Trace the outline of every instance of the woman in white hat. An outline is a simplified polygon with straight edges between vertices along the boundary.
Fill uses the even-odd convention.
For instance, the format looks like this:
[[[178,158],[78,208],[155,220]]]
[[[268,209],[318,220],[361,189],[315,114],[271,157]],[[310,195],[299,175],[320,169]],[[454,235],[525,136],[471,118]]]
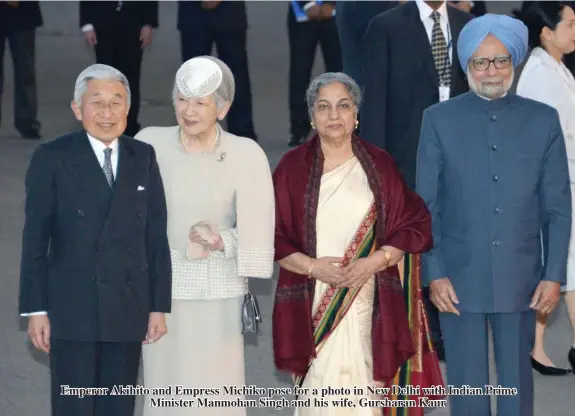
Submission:
[[[219,389],[226,400],[234,399],[222,390],[223,385],[244,386],[244,343],[242,333],[242,302],[247,291],[247,277],[271,278],[273,273],[274,247],[274,193],[269,162],[262,148],[254,140],[235,136],[223,130],[218,121],[223,120],[233,102],[235,88],[233,74],[222,61],[212,57],[198,57],[187,61],[177,70],[173,93],[175,113],[178,125],[169,127],[148,127],[135,137],[152,145],[155,150],[165,188],[168,211],[168,234],[173,266],[172,311],[166,318],[168,332],[159,342],[143,346],[144,385],[151,389],[179,385],[187,389]],[[214,414],[214,409],[197,407],[197,397],[192,410],[187,407],[166,407],[166,402],[157,400],[194,399],[193,395],[179,394],[173,389],[167,394],[150,395],[146,399],[144,415],[192,415]],[[225,415],[246,415],[246,409],[241,407],[226,408]],[[211,400],[224,397],[206,396]]]

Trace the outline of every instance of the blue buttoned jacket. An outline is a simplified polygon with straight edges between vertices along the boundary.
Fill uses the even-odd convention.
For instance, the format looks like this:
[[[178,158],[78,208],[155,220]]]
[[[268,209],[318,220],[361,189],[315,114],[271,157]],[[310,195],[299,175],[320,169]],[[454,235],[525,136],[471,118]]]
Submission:
[[[424,111],[417,160],[417,193],[423,198],[432,214],[434,249],[422,256],[422,272],[424,284],[443,277],[450,278],[460,302],[456,307],[463,312],[494,313],[528,311],[532,295],[541,279],[564,284],[571,227],[572,203],[565,142],[557,112],[550,106],[509,93],[503,99],[486,100],[470,92],[433,106]]]

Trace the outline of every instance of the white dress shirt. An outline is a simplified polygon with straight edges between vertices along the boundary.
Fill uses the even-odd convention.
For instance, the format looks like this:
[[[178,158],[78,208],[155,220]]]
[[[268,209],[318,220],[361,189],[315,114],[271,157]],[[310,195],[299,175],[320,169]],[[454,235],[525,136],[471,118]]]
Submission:
[[[445,1],[437,11],[440,15],[440,25],[447,44],[450,63],[452,62],[452,55],[453,51],[452,38],[450,31],[447,9],[447,3]],[[416,0],[420,15],[421,20],[425,28],[430,44],[432,40],[432,30],[435,22],[431,16],[434,10],[422,0]]]
[[[88,134],[89,141],[95,154],[98,159],[99,165],[103,168],[104,164],[105,156],[104,150],[108,147],[112,149],[111,158],[112,167],[114,178],[117,176],[118,154],[118,140],[116,139],[108,145],[94,138]]]
[[[94,152],[102,169],[104,164],[105,157],[104,150],[108,147],[112,148],[111,159],[112,167],[114,175],[114,179],[116,177],[118,162],[118,140],[116,139],[108,146],[99,140],[95,139],[95,138],[88,134],[88,138]],[[40,312],[26,313],[21,314],[21,316],[27,316],[45,314],[47,313],[44,311],[38,311]]]

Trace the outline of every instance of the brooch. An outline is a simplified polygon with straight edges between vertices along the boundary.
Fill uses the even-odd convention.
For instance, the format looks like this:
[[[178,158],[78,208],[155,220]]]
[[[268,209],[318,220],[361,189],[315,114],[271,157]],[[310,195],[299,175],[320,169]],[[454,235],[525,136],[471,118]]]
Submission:
[[[218,160],[219,162],[223,162],[225,158],[226,154],[226,152],[221,152],[223,153],[220,153]]]

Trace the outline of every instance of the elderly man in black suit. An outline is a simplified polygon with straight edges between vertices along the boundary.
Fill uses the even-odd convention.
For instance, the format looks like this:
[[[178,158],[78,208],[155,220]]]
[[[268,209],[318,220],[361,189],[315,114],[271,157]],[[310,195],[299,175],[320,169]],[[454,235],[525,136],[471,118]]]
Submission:
[[[8,40],[12,57],[14,70],[14,105],[15,127],[25,139],[40,139],[40,123],[37,119],[37,94],[35,60],[35,44],[36,28],[42,26],[43,21],[38,1],[0,1],[0,110],[3,85],[3,62],[5,46]]]
[[[456,43],[461,29],[473,17],[442,1],[425,1],[417,0],[407,2],[377,16],[371,20],[366,34],[364,48],[364,101],[360,111],[360,128],[362,137],[389,152],[394,159],[409,186],[415,189],[415,178],[416,158],[423,110],[442,100],[459,95],[469,90],[466,78],[457,59]],[[426,287],[424,294],[428,309],[431,330],[440,359],[444,353],[437,309],[430,303]]]
[[[49,354],[52,389],[52,416],[133,416],[134,395],[111,395],[114,385],[136,385],[142,344],[156,341],[167,332],[164,314],[171,312],[171,263],[167,235],[167,214],[163,185],[153,147],[124,135],[131,98],[128,81],[122,73],[107,65],[95,64],[82,72],[77,79],[72,107],[75,117],[82,122],[83,131],[71,133],[36,148],[26,174],[26,198],[20,278],[20,315],[29,316],[28,332],[35,347]],[[101,387],[82,398],[74,388]]]
[[[133,138],[140,129],[138,119],[140,107],[140,89],[141,67],[144,49],[148,47],[152,40],[154,31],[158,26],[158,1],[79,1],[79,8],[80,26],[88,44],[95,49],[96,63],[109,65],[119,70],[126,75],[131,87],[132,99],[128,121],[125,133]]]

